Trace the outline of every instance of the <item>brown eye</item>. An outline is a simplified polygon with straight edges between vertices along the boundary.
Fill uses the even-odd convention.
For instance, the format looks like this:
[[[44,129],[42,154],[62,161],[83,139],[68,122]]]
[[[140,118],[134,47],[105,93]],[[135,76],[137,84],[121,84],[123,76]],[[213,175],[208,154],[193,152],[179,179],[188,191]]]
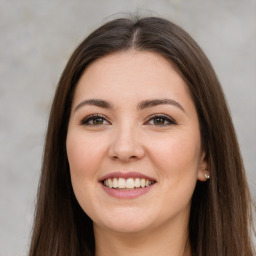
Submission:
[[[97,114],[98,115],[91,115],[87,117],[81,121],[81,125],[93,126],[97,126],[102,125],[110,124],[106,119],[105,117]]]
[[[164,118],[156,117],[158,118],[154,118],[153,121],[155,125],[162,125],[166,124],[166,120]]]
[[[92,123],[95,125],[100,125],[104,123],[104,122],[103,118],[94,118],[96,119],[92,119]]]
[[[177,124],[173,119],[168,116],[164,115],[153,115],[155,116],[151,116],[146,123],[147,124],[157,126],[164,126],[173,125]]]

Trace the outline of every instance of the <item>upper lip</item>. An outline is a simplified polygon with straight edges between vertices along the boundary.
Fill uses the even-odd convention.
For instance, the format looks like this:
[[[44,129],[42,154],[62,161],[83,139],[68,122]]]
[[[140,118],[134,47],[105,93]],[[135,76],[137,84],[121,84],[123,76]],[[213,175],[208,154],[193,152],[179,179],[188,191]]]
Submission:
[[[126,179],[131,178],[139,178],[143,179],[142,178],[153,181],[157,181],[153,178],[148,176],[141,173],[135,172],[111,172],[113,173],[109,173],[101,177],[99,180],[101,182],[107,179],[112,178],[122,178]]]

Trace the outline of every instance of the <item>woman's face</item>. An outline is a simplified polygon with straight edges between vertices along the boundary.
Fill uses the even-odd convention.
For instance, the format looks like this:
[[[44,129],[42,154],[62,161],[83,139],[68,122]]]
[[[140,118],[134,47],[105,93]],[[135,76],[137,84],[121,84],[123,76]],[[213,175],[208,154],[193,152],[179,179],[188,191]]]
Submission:
[[[73,188],[77,199],[82,208],[93,221],[95,228],[120,232],[134,232],[158,230],[163,224],[178,228],[188,224],[191,199],[197,180],[204,180],[204,170],[207,166],[201,147],[199,125],[197,113],[186,84],[170,63],[162,57],[154,53],[138,51],[127,51],[106,56],[94,62],[86,69],[78,83],[74,96],[69,124],[66,144]]]

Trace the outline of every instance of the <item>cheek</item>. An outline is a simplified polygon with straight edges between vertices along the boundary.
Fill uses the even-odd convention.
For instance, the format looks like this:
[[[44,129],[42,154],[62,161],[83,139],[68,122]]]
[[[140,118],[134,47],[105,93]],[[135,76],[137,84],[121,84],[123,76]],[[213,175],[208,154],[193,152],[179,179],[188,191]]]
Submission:
[[[187,188],[189,183],[193,188],[197,179],[200,157],[200,134],[194,133],[193,136],[189,136],[181,134],[177,134],[170,136],[164,140],[159,140],[155,142],[149,151],[151,152],[152,158],[159,170],[160,176],[167,185],[172,188],[178,188],[183,186]]]
[[[164,143],[158,143],[151,151],[154,156],[154,162],[158,169],[158,173],[160,174],[160,184],[162,181],[163,189],[158,197],[162,199],[160,203],[163,210],[161,213],[165,218],[169,218],[170,215],[175,215],[181,212],[185,209],[188,209],[184,212],[188,213],[190,208],[190,204],[197,180],[198,166],[200,155],[200,144],[195,137],[187,138],[183,138],[176,136],[175,138],[166,140]]]
[[[71,181],[75,196],[80,205],[86,213],[90,212],[89,209],[93,208],[93,203],[92,198],[94,197],[98,178],[101,161],[102,153],[103,149],[100,144],[89,136],[84,135],[79,132],[71,131],[67,136],[66,145],[68,160],[70,168]]]
[[[81,134],[73,132],[74,133],[68,133],[66,144],[67,150],[68,159],[70,167],[71,176],[75,177],[76,175],[80,178],[84,176],[93,176],[99,167],[101,156],[103,155],[102,152],[104,150],[101,144],[94,140],[90,139],[91,136],[82,136]],[[84,178],[83,181],[87,181]]]
[[[72,133],[68,133],[66,142],[66,146],[68,159],[70,170],[71,180],[73,189],[77,199],[80,204],[81,205],[84,200],[82,197],[83,193],[84,195],[88,194],[83,191],[88,188],[87,183],[88,178],[92,175],[90,171],[91,169],[89,157],[90,150],[87,149],[87,147],[84,147],[84,142],[82,138],[75,133],[70,132]]]

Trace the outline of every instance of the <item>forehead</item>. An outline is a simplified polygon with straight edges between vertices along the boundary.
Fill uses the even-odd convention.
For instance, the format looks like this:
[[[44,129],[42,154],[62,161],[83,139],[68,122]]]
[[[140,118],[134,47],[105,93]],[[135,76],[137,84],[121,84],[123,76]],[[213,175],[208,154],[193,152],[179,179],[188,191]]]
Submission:
[[[144,51],[127,51],[125,52],[120,52],[108,55],[97,60],[92,63],[86,68],[77,85],[75,93],[74,101],[82,101],[85,97],[108,98],[117,99],[126,101],[129,98],[134,100],[138,100],[146,98],[161,98],[165,97],[178,98],[185,96],[191,98],[188,87],[171,62],[170,62],[160,55],[155,53]]]

